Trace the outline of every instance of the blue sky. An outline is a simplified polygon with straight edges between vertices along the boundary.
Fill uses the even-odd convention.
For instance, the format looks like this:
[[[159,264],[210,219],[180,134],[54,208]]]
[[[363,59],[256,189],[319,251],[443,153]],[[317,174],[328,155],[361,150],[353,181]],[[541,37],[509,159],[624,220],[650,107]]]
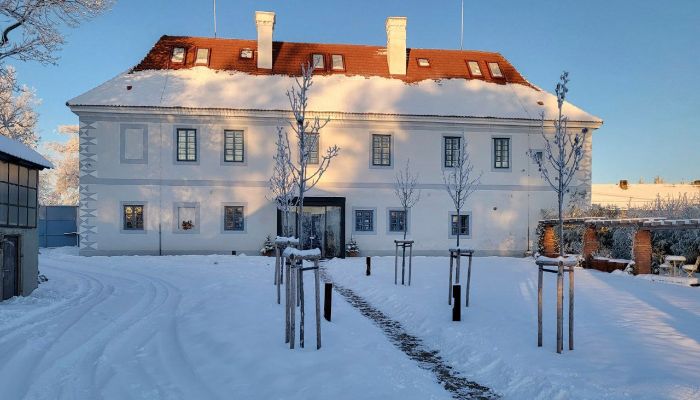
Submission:
[[[551,92],[561,71],[567,69],[571,77],[569,100],[605,120],[605,125],[594,135],[593,182],[614,182],[620,179],[638,180],[641,176],[648,181],[657,174],[669,181],[700,179],[700,43],[700,1],[542,0],[496,2],[465,0],[464,48],[501,52],[531,82]],[[121,0],[107,13],[74,29],[65,29],[67,42],[63,49],[57,67],[15,62],[21,81],[35,88],[42,101],[40,108],[40,134],[44,139],[57,140],[56,125],[77,123],[77,118],[65,106],[65,101],[99,84],[138,63],[161,35],[213,36],[212,0]],[[333,1],[325,0],[232,1],[217,0],[218,37],[255,38],[254,10],[276,11],[275,40],[368,44],[385,44],[384,20],[388,16],[408,16],[408,46],[426,48],[459,48],[459,0],[420,1],[416,0]]]

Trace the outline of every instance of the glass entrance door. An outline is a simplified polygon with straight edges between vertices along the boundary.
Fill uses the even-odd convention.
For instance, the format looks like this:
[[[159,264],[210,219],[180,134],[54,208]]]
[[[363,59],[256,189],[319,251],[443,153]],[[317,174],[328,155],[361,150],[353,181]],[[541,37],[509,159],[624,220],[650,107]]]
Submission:
[[[329,258],[341,256],[342,245],[341,240],[341,219],[342,211],[340,206],[304,206],[303,218],[301,222],[304,234],[301,240],[303,249],[320,248],[323,258]]]

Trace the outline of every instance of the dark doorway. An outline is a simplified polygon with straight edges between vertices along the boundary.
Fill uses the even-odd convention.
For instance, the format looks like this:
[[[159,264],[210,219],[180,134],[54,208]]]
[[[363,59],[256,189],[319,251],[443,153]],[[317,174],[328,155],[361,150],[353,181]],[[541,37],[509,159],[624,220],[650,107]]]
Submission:
[[[2,266],[2,300],[5,300],[15,296],[19,295],[19,269],[18,256],[19,236],[5,236],[2,242],[3,261]]]
[[[301,238],[302,248],[306,249],[313,248],[320,248],[324,258],[345,257],[345,198],[339,197],[308,197],[304,199],[304,217],[302,221],[305,237]],[[278,236],[282,231],[282,221],[281,214],[278,210],[277,226],[278,224]],[[290,217],[290,226],[294,226],[296,215],[294,208]]]

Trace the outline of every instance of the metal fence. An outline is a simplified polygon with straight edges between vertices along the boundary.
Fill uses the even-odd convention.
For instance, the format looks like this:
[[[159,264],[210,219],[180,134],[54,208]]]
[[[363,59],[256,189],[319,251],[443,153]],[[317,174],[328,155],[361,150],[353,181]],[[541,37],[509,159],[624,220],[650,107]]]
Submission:
[[[38,226],[39,247],[78,246],[77,213],[78,206],[40,206]]]

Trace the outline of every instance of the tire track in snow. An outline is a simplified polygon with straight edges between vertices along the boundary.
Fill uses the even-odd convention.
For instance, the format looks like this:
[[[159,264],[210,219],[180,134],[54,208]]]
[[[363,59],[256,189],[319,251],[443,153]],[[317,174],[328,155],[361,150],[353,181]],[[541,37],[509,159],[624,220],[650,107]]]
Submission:
[[[420,367],[433,373],[440,384],[451,394],[454,399],[463,400],[492,400],[500,397],[489,388],[469,380],[462,376],[443,360],[438,351],[427,348],[421,339],[408,333],[399,321],[393,320],[372,305],[352,290],[334,282],[323,266],[320,273],[324,281],[333,283],[333,288],[351,305],[360,311],[362,315],[374,322],[385,334],[391,342],[411,359],[417,362]]]

